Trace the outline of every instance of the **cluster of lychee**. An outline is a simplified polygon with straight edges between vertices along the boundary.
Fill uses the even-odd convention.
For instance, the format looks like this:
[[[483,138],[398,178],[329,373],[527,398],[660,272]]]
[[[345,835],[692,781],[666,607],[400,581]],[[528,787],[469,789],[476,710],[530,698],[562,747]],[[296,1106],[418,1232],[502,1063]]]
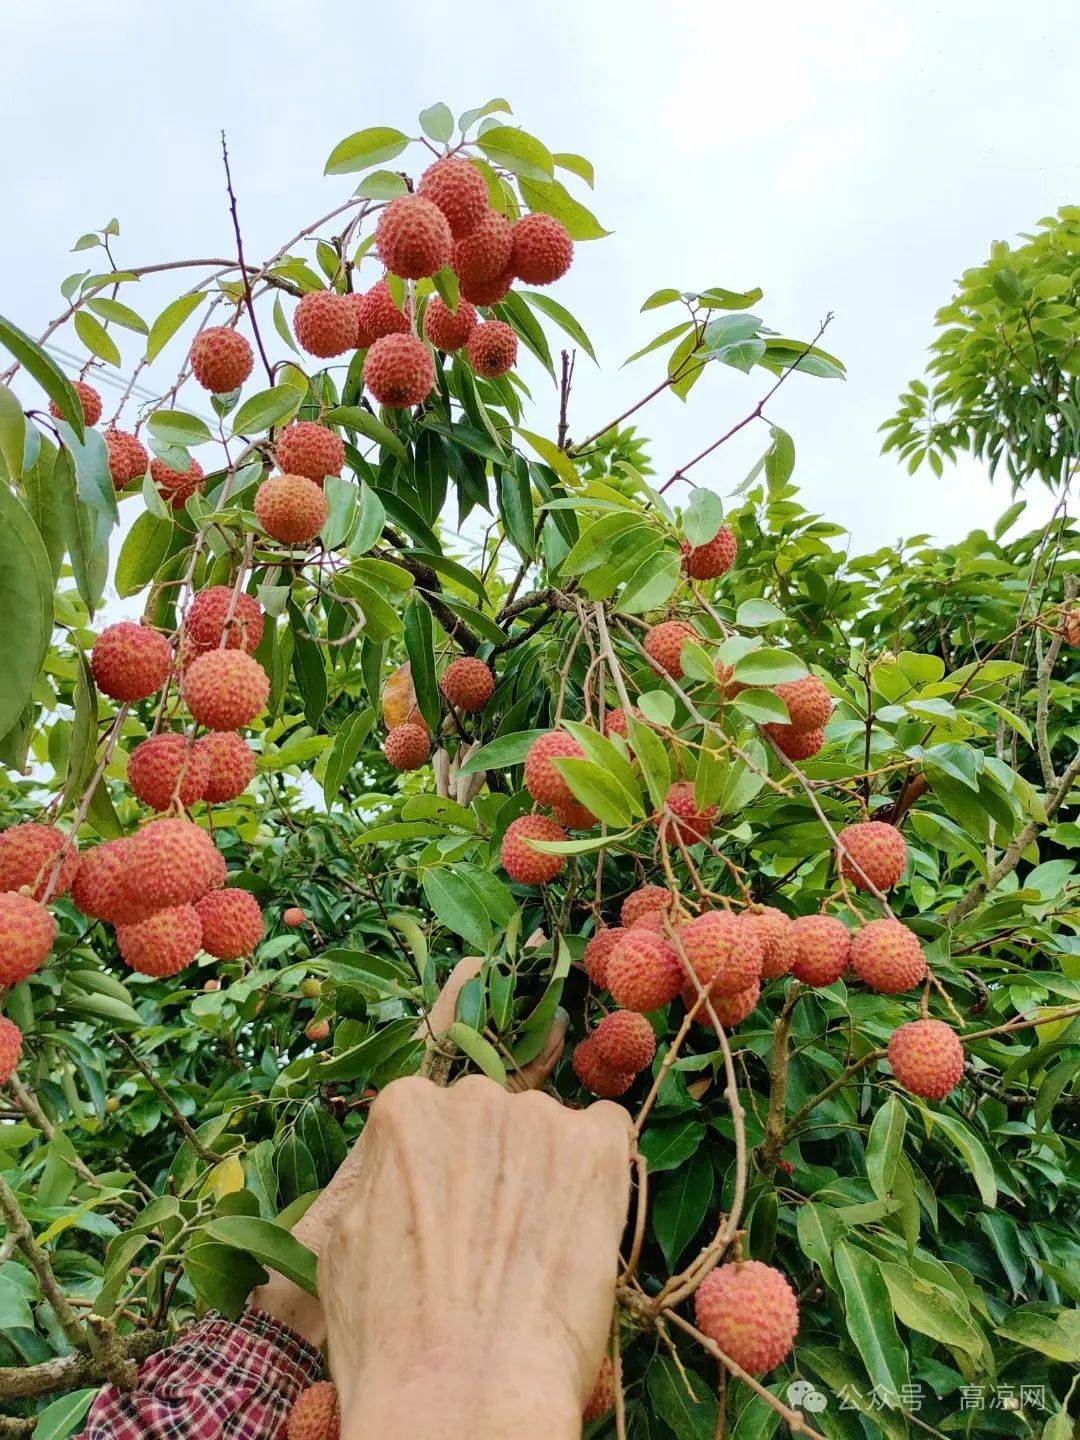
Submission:
[[[484,661],[474,657],[460,656],[448,663],[440,678],[439,684],[443,697],[455,711],[467,714],[481,711],[495,692],[495,675]],[[408,708],[403,722],[389,728],[382,748],[389,764],[398,771],[411,771],[421,768],[430,758],[432,746],[431,735],[414,700]]]

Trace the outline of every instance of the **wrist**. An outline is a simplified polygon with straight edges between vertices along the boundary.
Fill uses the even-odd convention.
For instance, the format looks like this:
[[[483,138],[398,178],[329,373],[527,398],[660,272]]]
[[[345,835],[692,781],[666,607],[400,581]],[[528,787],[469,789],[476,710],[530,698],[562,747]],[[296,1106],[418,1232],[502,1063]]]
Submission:
[[[250,1306],[286,1326],[314,1347],[323,1348],[326,1342],[326,1326],[322,1307],[318,1299],[276,1272],[271,1271],[269,1281],[252,1291],[249,1301]]]

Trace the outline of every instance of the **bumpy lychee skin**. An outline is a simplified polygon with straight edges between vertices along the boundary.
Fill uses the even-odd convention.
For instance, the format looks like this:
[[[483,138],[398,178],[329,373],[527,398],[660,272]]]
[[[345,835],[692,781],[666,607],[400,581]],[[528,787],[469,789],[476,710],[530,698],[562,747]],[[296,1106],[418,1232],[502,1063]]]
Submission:
[[[228,616],[227,648],[241,649],[252,655],[262,640],[264,628],[264,614],[257,600],[241,591],[233,601],[233,586],[217,585],[199,591],[194,595],[184,621],[184,634],[194,652],[199,653],[219,648]]]
[[[159,457],[150,461],[150,474],[162,501],[174,509],[182,509],[192,495],[203,490],[206,481],[202,465],[193,457],[189,457],[189,465],[186,471],[177,471],[170,468]]]
[[[626,928],[632,928],[644,913],[652,910],[671,911],[674,901],[671,891],[665,887],[653,884],[646,884],[631,892],[625,897],[621,905],[620,918],[621,925]]]
[[[538,803],[555,806],[573,803],[574,797],[567,783],[551,763],[558,758],[584,758],[584,751],[576,739],[564,731],[554,730],[538,737],[531,745],[526,755],[523,770],[525,787]]]
[[[202,948],[213,957],[224,960],[230,960],[251,954],[262,938],[264,927],[262,912],[255,898],[246,890],[234,888],[212,890],[194,905],[202,928]]]
[[[103,437],[107,448],[109,472],[116,489],[121,490],[143,478],[149,466],[149,456],[147,450],[134,435],[115,428],[105,430]]]
[[[446,699],[460,711],[469,713],[481,710],[492,696],[495,686],[495,678],[490,668],[482,661],[473,657],[458,657],[447,666],[440,680],[440,688]]]
[[[527,842],[534,839],[549,842],[562,841],[567,838],[564,830],[553,820],[544,816],[532,814],[519,817],[509,825],[504,835],[501,850],[501,863],[508,876],[520,884],[543,885],[556,877],[565,867],[565,856],[536,851]]]
[[[790,1352],[799,1327],[799,1310],[795,1291],[781,1272],[759,1261],[750,1260],[718,1266],[707,1274],[695,1294],[695,1317],[698,1328],[719,1346],[724,1353],[751,1374],[760,1374],[780,1364]]]
[[[418,336],[393,334],[374,341],[367,353],[363,369],[364,383],[378,402],[390,408],[408,408],[425,400],[435,385],[435,368],[430,352]]]
[[[422,174],[418,187],[418,194],[438,207],[448,222],[452,236],[457,239],[471,233],[484,217],[488,207],[487,185],[479,170],[466,159],[451,156],[438,160]]]
[[[1080,646],[1080,606],[1074,606],[1063,613],[1061,627],[1065,642],[1072,647]]]
[[[265,708],[269,695],[269,678],[259,662],[244,652],[226,649],[211,651],[195,659],[185,673],[182,686],[183,697],[194,719],[209,730],[235,730],[250,724]]]
[[[732,995],[718,995],[710,997],[710,1002],[718,1020],[727,1029],[732,1029],[747,1019],[760,999],[760,981]],[[705,1012],[706,1021],[711,1027],[711,1017]],[[696,999],[696,991],[690,1003]]]
[[[20,890],[31,886],[33,898],[41,902],[51,882],[57,859],[67,843],[69,837],[57,828],[32,822],[24,822],[0,832],[0,892]],[[51,896],[63,895],[70,889],[79,867],[80,857],[76,844],[72,843],[65,852],[56,881],[50,892]]]
[[[131,924],[145,918],[151,909],[128,892],[127,881],[132,840],[123,838],[98,844],[83,853],[72,887],[72,900],[87,917],[119,925]]]
[[[760,980],[763,964],[763,946],[757,926],[745,916],[723,911],[707,911],[679,928],[678,935],[690,964],[699,982],[709,990],[710,995],[733,995],[746,990]]]
[[[49,953],[55,937],[55,921],[45,907],[29,897],[15,892],[0,893],[0,988],[8,988],[20,982],[36,971]]]
[[[694,797],[695,785],[691,782],[676,782],[669,788],[665,801],[665,814],[660,824],[675,842],[687,846],[701,841],[711,830],[717,814],[717,807],[713,805],[699,808]]]
[[[714,538],[702,545],[694,547],[687,546],[684,551],[684,568],[690,579],[709,580],[723,576],[733,565],[737,555],[738,547],[736,537],[727,525],[720,527]]]
[[[594,1041],[591,1037],[578,1044],[572,1053],[572,1067],[579,1080],[590,1093],[601,1098],[615,1098],[625,1093],[634,1084],[635,1072],[614,1070],[602,1060],[596,1048]]]
[[[514,277],[511,270],[507,269],[492,279],[483,281],[460,278],[460,294],[473,305],[481,307],[490,307],[502,301],[510,291]]]
[[[606,1015],[597,1026],[591,1037],[599,1060],[613,1070],[638,1074],[651,1064],[656,1052],[656,1037],[652,1027],[642,1013],[633,1011],[617,1010]]]
[[[763,959],[761,979],[774,979],[789,973],[796,954],[796,940],[792,918],[775,907],[765,906],[746,912],[747,922],[754,925],[761,941]]]
[[[191,368],[197,382],[205,389],[216,394],[227,394],[239,388],[252,373],[254,358],[251,346],[247,340],[235,330],[227,327],[211,327],[199,333],[192,345],[190,355]]]
[[[885,917],[870,922],[855,932],[851,942],[850,963],[864,983],[881,994],[898,994],[911,988],[927,977],[927,967],[924,954],[917,938],[909,928],[893,918]]]
[[[286,1425],[286,1440],[339,1440],[340,1423],[337,1391],[332,1381],[319,1381],[303,1390],[292,1407]]]
[[[415,279],[432,276],[450,262],[453,243],[449,222],[437,205],[420,195],[405,195],[392,200],[381,213],[376,228],[376,251],[389,272],[402,278]]]
[[[230,731],[217,731],[203,736],[196,743],[196,748],[206,759],[207,775],[202,798],[209,804],[226,803],[235,799],[247,789],[255,773],[255,754],[240,736]]]
[[[964,1054],[962,1045],[954,1030],[941,1020],[923,1019],[905,1024],[893,1032],[888,1045],[888,1060],[898,1083],[911,1094],[930,1100],[941,1100],[961,1082],[964,1065]]]
[[[574,829],[578,830],[593,829],[597,823],[596,818],[585,806],[575,800],[565,804],[556,804],[552,806],[553,816],[563,828],[569,830]]]
[[[607,963],[607,987],[618,1005],[625,1009],[644,1013],[668,1004],[679,992],[683,978],[683,972],[675,951],[660,937],[644,930],[628,930],[613,948]]]
[[[887,891],[897,884],[906,867],[907,851],[904,838],[896,826],[880,821],[867,821],[845,827],[838,835],[838,854],[841,874],[861,890],[875,888],[880,891]]]
[[[111,698],[128,704],[146,698],[160,690],[169,675],[172,663],[172,653],[168,641],[157,631],[130,621],[122,621],[105,628],[95,641],[91,655],[91,669],[98,688]]]
[[[462,348],[467,342],[479,323],[476,308],[468,301],[460,298],[456,312],[452,311],[439,296],[435,296],[429,302],[424,312],[423,331],[425,339],[437,349],[447,353],[453,353]]]
[[[329,475],[339,476],[345,461],[344,444],[340,437],[326,426],[310,421],[299,421],[288,426],[276,436],[275,452],[279,469],[284,473],[303,476],[319,484]]]
[[[207,891],[223,888],[228,878],[228,868],[224,856],[215,847],[209,856],[208,869],[208,877]]]
[[[214,874],[215,847],[209,834],[190,821],[176,818],[166,818],[150,822],[132,838],[126,852],[128,866],[125,886],[127,893],[144,906],[169,907],[193,903],[209,890]]]
[[[201,948],[201,924],[195,908],[190,904],[182,904],[155,911],[145,919],[135,924],[118,927],[116,933],[117,944],[125,964],[138,973],[157,978],[166,978],[175,975],[192,963]]]
[[[407,334],[411,332],[410,309],[404,312],[396,305],[388,281],[384,278],[379,281],[368,291],[361,296],[354,295],[346,297],[354,307],[357,323],[356,346],[361,349],[369,348],[377,339],[394,334]]]
[[[772,737],[783,754],[793,761],[800,761],[812,758],[822,749],[825,740],[824,729],[798,732],[787,725],[775,723],[769,723],[764,726],[767,733]]]
[[[306,1038],[313,1042],[318,1043],[327,1040],[330,1034],[330,1025],[328,1019],[324,1018],[320,1020],[313,1021],[306,1026],[304,1032]]]
[[[389,764],[398,771],[412,771],[420,768],[427,763],[431,753],[431,743],[429,734],[425,726],[417,724],[406,724],[392,728],[388,733],[383,746],[384,753]]]
[[[809,986],[818,987],[831,985],[840,978],[849,963],[851,942],[850,933],[840,920],[828,915],[816,914],[797,917],[793,922],[796,951],[790,974]]]
[[[320,358],[333,358],[356,347],[357,313],[346,297],[333,291],[314,291],[303,296],[297,306],[293,319],[293,329],[297,341],[306,352]]]
[[[613,1368],[610,1356],[605,1356],[592,1391],[583,1412],[583,1421],[590,1422],[600,1419],[614,1409],[615,1401]]]
[[[6,1017],[0,1017],[0,1085],[6,1085],[17,1068],[22,1048],[22,1034],[17,1025]]]
[[[553,283],[562,277],[570,267],[574,251],[573,241],[563,225],[553,217],[542,213],[533,213],[520,218],[513,227],[512,237],[513,243],[511,264],[516,277],[529,284],[544,285]]]
[[[647,631],[642,645],[658,673],[666,673],[675,679],[680,679],[684,674],[681,663],[681,651],[684,643],[689,639],[698,637],[693,627],[681,621],[668,621],[652,627]]]
[[[453,250],[452,266],[461,280],[470,284],[492,282],[511,269],[513,245],[513,231],[510,222],[498,212],[488,210],[467,236],[456,241]]]
[[[85,423],[87,427],[96,425],[100,419],[102,412],[102,400],[99,392],[87,383],[80,381],[72,381],[72,386],[80,402]],[[63,418],[59,409],[54,402],[50,401],[49,409],[51,415],[57,418]]]
[[[734,679],[734,666],[717,659],[715,666],[715,673],[718,692],[720,700],[727,701],[735,698],[747,688],[744,684]]]
[[[774,687],[776,693],[784,702],[787,707],[791,729],[805,732],[823,729],[827,723],[832,710],[832,699],[827,688],[819,678],[813,675],[807,675],[799,679],[779,684]]]
[[[166,810],[176,801],[186,809],[203,798],[209,773],[209,758],[205,751],[182,735],[169,732],[150,737],[137,745],[128,758],[127,781],[135,797],[158,812]]]
[[[603,734],[609,738],[615,734],[625,739],[628,739],[628,717],[627,712],[622,706],[606,711],[603,726]],[[641,712],[634,708],[631,713],[635,720],[641,720]]]
[[[475,373],[486,378],[496,378],[510,371],[516,362],[518,347],[517,336],[510,325],[500,320],[490,320],[474,328],[467,342],[466,351],[470,365]]]
[[[254,512],[258,522],[270,537],[286,545],[309,545],[325,524],[329,511],[328,501],[321,487],[312,480],[300,475],[283,474],[269,478],[259,486],[254,499]]]
[[[289,907],[283,912],[282,919],[283,924],[290,928],[303,928],[307,923],[307,918],[304,912],[298,907]]]
[[[583,962],[591,983],[600,988],[607,988],[607,963],[612,951],[625,932],[621,926],[610,926],[597,931],[584,947]]]

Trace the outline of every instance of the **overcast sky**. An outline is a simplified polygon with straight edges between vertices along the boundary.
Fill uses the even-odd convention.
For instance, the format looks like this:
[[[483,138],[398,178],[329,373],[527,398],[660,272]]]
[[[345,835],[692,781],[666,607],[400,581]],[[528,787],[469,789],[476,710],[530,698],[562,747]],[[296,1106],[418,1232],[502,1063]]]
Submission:
[[[597,166],[592,208],[613,235],[579,248],[572,273],[555,290],[593,335],[603,372],[580,359],[570,433],[593,432],[663,375],[654,359],[619,372],[622,359],[675,319],[673,310],[639,315],[640,302],[658,286],[764,288],[756,313],[784,335],[809,339],[827,310],[836,313],[824,343],[848,365],[846,384],[793,376],[770,411],[797,441],[796,477],[809,503],[850,528],[859,549],[925,530],[946,541],[991,522],[1011,500],[1002,480],[993,489],[975,464],[908,478],[892,458],[879,456],[878,428],[908,380],[921,371],[934,310],[948,299],[955,275],[1062,203],[1076,201],[1080,77],[1074,55],[1075,0],[942,0],[776,0],[755,6],[706,0],[507,4],[505,0],[346,6],[321,0],[186,0],[180,7],[151,0],[5,0],[0,21],[0,118],[6,143],[1,309],[34,334],[60,310],[59,281],[86,262],[68,251],[79,234],[118,215],[120,264],[233,253],[217,141],[227,129],[248,254],[260,258],[349,194],[354,181],[321,177],[326,154],[348,132],[377,123],[415,131],[418,109],[442,99],[456,112],[503,94],[518,121],[555,149],[582,152]],[[692,456],[754,406],[769,378],[713,368],[684,404],[664,395],[641,416],[661,477]],[[695,473],[723,494],[739,483],[768,440],[765,427],[752,427]],[[556,394],[536,376],[536,428],[554,429]],[[126,297],[152,319],[169,294],[146,287]],[[1032,522],[1049,511],[1044,495],[1031,495]]]

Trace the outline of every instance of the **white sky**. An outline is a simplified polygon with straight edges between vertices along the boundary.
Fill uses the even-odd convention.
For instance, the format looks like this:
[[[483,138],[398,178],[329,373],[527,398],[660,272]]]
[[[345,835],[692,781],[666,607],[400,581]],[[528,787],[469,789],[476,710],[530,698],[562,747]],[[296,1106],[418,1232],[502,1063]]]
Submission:
[[[321,178],[326,154],[347,133],[377,123],[414,131],[417,110],[441,98],[456,112],[504,94],[520,123],[555,149],[579,151],[596,163],[595,213],[614,235],[579,248],[572,273],[552,292],[578,315],[595,341],[604,373],[579,357],[570,433],[581,437],[616,415],[663,375],[653,358],[619,373],[621,359],[675,320],[674,310],[638,315],[641,300],[659,286],[764,288],[756,313],[785,335],[809,339],[826,310],[837,315],[823,343],[849,366],[846,384],[792,376],[770,412],[796,438],[797,479],[809,504],[850,527],[860,550],[924,529],[947,541],[992,521],[1010,502],[1006,483],[991,488],[976,465],[908,478],[893,459],[879,456],[878,426],[922,364],[934,310],[950,296],[952,277],[1062,203],[1076,200],[1080,75],[1074,53],[1075,0],[941,0],[777,0],[764,4],[598,0],[518,4],[497,0],[345,7],[327,0],[187,0],[179,7],[148,0],[5,0],[0,18],[0,121],[6,140],[1,309],[34,334],[62,308],[57,285],[88,258],[67,252],[79,233],[120,217],[119,263],[233,253],[217,140],[226,128],[249,257],[260,258],[350,193],[353,177]],[[640,417],[663,478],[755,405],[770,379],[713,367],[685,405],[665,395]],[[698,468],[697,479],[724,493],[739,483],[768,438],[760,425]],[[536,375],[534,428],[554,432],[556,394]],[[145,286],[121,295],[151,319],[170,294]],[[1050,512],[1045,494],[1032,494],[1031,523]],[[181,355],[167,350],[168,384]]]

